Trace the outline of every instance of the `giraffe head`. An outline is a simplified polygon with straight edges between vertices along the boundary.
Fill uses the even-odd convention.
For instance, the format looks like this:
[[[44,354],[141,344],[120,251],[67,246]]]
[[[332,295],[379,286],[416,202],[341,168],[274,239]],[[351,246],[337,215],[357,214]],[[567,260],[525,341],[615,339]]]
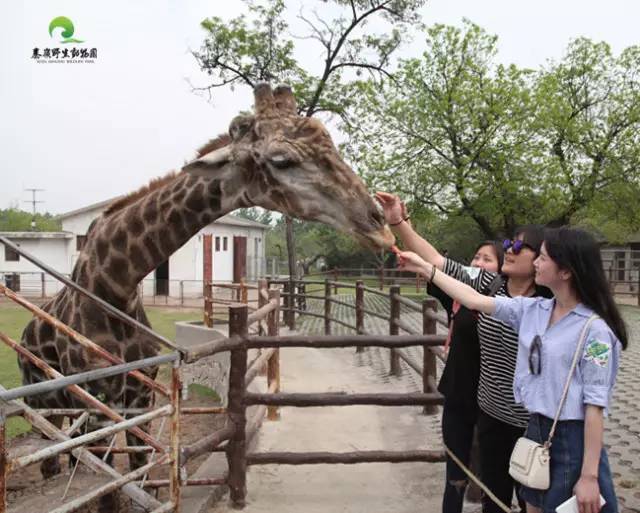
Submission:
[[[322,222],[354,236],[361,242],[372,247],[390,247],[395,241],[377,204],[368,192],[363,182],[342,159],[328,132],[319,120],[298,115],[292,91],[288,86],[279,86],[274,90],[264,83],[254,87],[255,114],[237,116],[229,126],[230,144],[203,155],[184,167],[186,172],[207,177],[214,177],[225,170],[232,173],[231,183],[235,184],[239,197],[237,207],[255,205],[271,210],[279,211],[299,219]]]

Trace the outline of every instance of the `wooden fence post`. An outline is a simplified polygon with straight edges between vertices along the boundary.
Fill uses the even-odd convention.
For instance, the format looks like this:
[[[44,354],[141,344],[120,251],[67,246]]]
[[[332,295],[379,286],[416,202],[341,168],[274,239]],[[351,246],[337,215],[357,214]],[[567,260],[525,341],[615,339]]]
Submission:
[[[437,392],[436,385],[436,361],[434,353],[430,350],[428,346],[423,346],[423,389],[424,393],[433,393]],[[437,330],[437,324],[435,318],[429,315],[429,311],[437,312],[437,301],[431,298],[424,300],[422,304],[423,326],[423,334],[435,335]],[[425,405],[423,412],[426,415],[435,414],[439,411],[436,405]]]
[[[6,466],[7,462],[6,439],[6,417],[4,409],[0,406],[0,512],[4,513],[7,511],[6,490],[6,481],[7,477]]]
[[[258,282],[258,310],[262,307],[267,304],[268,300],[263,296],[263,291],[268,292],[268,284],[266,279],[260,279]],[[263,337],[264,333],[262,323],[258,323],[258,335]]]
[[[240,283],[240,301],[244,304],[248,304],[248,289],[246,285],[244,277],[242,277]]]
[[[393,320],[400,320],[400,307],[401,305],[397,298],[400,293],[400,287],[397,285],[392,285],[389,292],[390,304],[389,327],[389,335],[399,335],[399,327]],[[395,349],[391,348],[390,351],[390,374],[396,376],[401,376],[401,371],[399,357]]]
[[[294,279],[290,283],[290,296],[289,329],[294,331],[296,327],[296,313],[294,310],[296,309],[298,300],[297,289],[298,284]]]
[[[364,282],[361,280],[356,281],[355,300],[356,329],[357,334],[361,335],[364,334]],[[359,345],[356,349],[357,353],[364,351],[364,347]]]
[[[339,276],[339,273],[337,268],[334,268],[333,271],[334,290],[334,294],[338,295],[338,288],[337,284]]]
[[[235,432],[228,442],[226,453],[228,464],[228,485],[230,493],[230,498],[234,507],[241,508],[245,507],[246,487],[246,414],[244,402],[245,390],[245,376],[247,369],[247,350],[245,346],[231,351],[227,416],[234,426]],[[229,307],[229,337],[237,336],[246,338],[248,333],[247,319],[248,315],[248,305],[233,305]]]
[[[213,327],[213,287],[211,281],[204,281],[204,325],[209,328]]]
[[[276,348],[273,353],[268,362],[268,367],[267,378],[268,388],[270,391],[272,383],[276,383],[274,393],[280,392],[280,349]],[[279,306],[268,314],[267,320],[268,336],[279,336],[279,326],[278,322],[279,316]],[[269,406],[267,412],[267,418],[270,420],[277,420],[280,418],[279,411],[277,406]],[[280,301],[280,294],[279,290],[269,290],[269,301],[275,300],[279,305]]]
[[[284,298],[283,302],[284,306],[283,319],[284,324],[290,328],[291,328],[290,315],[290,310],[292,307],[292,301],[291,282],[286,280],[283,285],[283,292]]]
[[[325,278],[325,289],[324,312],[324,331],[325,335],[331,335],[331,325],[330,321],[331,313],[331,284],[329,280]]]
[[[180,400],[181,390],[180,361],[174,361],[172,366],[171,397],[171,401],[173,408],[171,416],[170,445],[172,461],[170,469],[170,497],[174,507],[173,511],[180,512],[180,490],[181,486],[180,469],[180,408],[181,404]]]
[[[45,298],[46,296],[46,281],[45,274],[43,271],[41,274],[41,298]]]
[[[266,279],[259,279],[258,282],[258,298],[257,300],[259,309],[268,303],[268,299],[263,296],[263,290],[266,294],[268,290],[268,284]],[[262,321],[258,321],[258,336],[264,336],[265,332]],[[260,370],[260,375],[264,376],[267,374],[267,370],[268,364]],[[263,351],[259,348],[256,354],[260,355]],[[267,323],[269,318],[267,317]]]

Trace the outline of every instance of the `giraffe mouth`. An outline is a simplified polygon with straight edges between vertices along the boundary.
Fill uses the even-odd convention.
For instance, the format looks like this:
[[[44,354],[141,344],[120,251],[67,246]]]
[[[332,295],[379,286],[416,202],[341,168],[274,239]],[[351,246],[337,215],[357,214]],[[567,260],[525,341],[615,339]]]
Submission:
[[[394,245],[395,241],[395,237],[387,225],[378,230],[364,233],[356,233],[355,236],[361,244],[373,250],[388,249]]]

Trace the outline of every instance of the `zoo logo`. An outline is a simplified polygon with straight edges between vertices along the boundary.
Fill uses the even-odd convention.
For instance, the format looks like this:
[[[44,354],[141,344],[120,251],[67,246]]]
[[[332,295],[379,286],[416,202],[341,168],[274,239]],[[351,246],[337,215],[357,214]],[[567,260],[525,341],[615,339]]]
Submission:
[[[61,36],[64,38],[59,42],[63,44],[72,43],[82,43],[85,41],[83,40],[76,39],[72,37],[74,33],[74,26],[72,21],[68,17],[60,16],[55,18],[50,22],[49,27],[49,35],[53,38],[53,31],[57,28],[62,28]]]

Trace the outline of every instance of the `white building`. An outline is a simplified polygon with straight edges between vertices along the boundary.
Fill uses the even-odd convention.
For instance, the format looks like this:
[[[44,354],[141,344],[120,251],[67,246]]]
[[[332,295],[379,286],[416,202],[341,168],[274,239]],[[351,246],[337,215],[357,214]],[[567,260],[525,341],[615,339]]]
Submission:
[[[144,280],[143,294],[168,294],[172,296],[202,294],[203,268],[204,264],[203,249],[203,235],[212,235],[213,271],[213,282],[232,282],[244,277],[248,280],[254,280],[265,274],[265,236],[268,225],[226,214],[201,230]],[[87,231],[91,224],[117,197],[59,215],[63,231],[51,233],[35,232],[4,232],[0,233],[61,273],[70,275],[85,240]],[[39,268],[6,248],[0,254],[0,277],[15,281],[14,273],[20,273],[20,288],[22,292],[41,291]],[[55,292],[47,282],[47,296]],[[24,288],[28,280],[29,290]],[[243,254],[246,258],[237,258]]]
[[[64,274],[70,274],[72,249],[75,242],[73,234],[64,232],[0,232],[0,235],[6,238],[38,259]],[[4,245],[0,244],[0,279],[8,286],[14,290],[30,295],[38,295],[45,296],[55,294],[61,287],[58,281],[41,271],[41,269]]]

